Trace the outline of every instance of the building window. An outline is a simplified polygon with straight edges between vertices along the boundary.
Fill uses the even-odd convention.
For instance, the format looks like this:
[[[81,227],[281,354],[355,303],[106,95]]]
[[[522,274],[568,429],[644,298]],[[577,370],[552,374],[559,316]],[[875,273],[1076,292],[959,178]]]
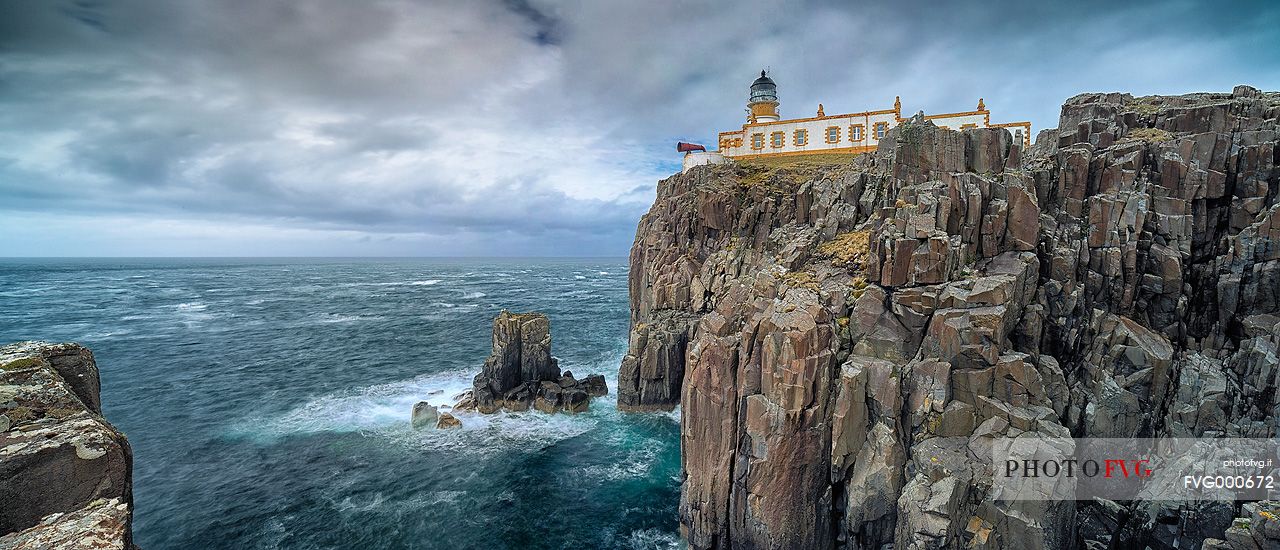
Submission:
[[[794,132],[794,145],[800,147],[807,145],[807,130],[803,129],[796,129]]]
[[[751,148],[757,150],[764,149],[764,133],[756,133],[752,134],[751,141]]]
[[[785,144],[785,136],[784,132],[773,132],[771,135],[771,146],[775,148],[782,148]]]
[[[863,141],[864,137],[864,126],[860,124],[850,125],[850,137],[851,141],[856,142]]]
[[[880,140],[884,138],[887,132],[887,122],[879,122],[874,124],[875,136],[876,140]]]
[[[840,138],[840,128],[836,126],[832,126],[827,128],[826,129],[826,143],[830,144],[834,144],[839,142]]]

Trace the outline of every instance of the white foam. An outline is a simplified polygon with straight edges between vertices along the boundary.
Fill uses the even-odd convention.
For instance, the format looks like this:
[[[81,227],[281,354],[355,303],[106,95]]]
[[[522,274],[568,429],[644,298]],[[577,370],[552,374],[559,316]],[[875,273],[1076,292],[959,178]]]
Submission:
[[[614,481],[636,478],[643,478],[650,472],[658,457],[658,450],[653,444],[645,447],[629,451],[626,458],[620,461],[609,464],[596,464],[576,469],[576,475],[580,475],[582,479],[588,479]]]
[[[463,299],[475,299],[482,298],[487,296],[487,294],[480,292],[468,292],[463,294]]]
[[[679,410],[668,413],[622,413],[616,409],[616,367],[626,345],[619,342],[617,353],[586,364],[561,364],[580,378],[589,374],[603,374],[611,391],[608,395],[593,399],[588,411],[580,414],[548,414],[535,411],[518,412],[502,411],[492,414],[447,409],[461,421],[463,427],[456,429],[413,429],[410,423],[412,406],[421,400],[438,406],[453,405],[453,397],[471,388],[476,369],[470,368],[432,374],[394,382],[357,388],[314,397],[281,414],[244,418],[229,427],[230,435],[271,442],[286,437],[323,433],[359,433],[412,449],[445,450],[455,453],[485,455],[496,449],[542,447],[618,422],[679,421]],[[646,475],[660,452],[659,448],[639,447],[616,465],[591,469],[589,473],[611,480],[626,479]],[[604,430],[600,435],[620,447],[629,447],[636,442],[624,441],[628,430]]]
[[[686,548],[678,533],[649,528],[633,531],[628,538],[623,541],[623,548],[634,550],[661,550]]]
[[[584,280],[588,277],[586,277],[582,275],[574,275],[574,279],[579,280]]]
[[[427,280],[422,280],[409,282],[408,284],[412,286],[429,286],[438,284],[443,281],[439,279],[429,279]]]
[[[81,337],[81,340],[90,341],[94,341],[105,340],[114,337],[127,335],[132,333],[132,331],[127,329],[116,329],[118,330],[91,332],[86,334]]]
[[[362,321],[370,321],[383,320],[385,317],[379,316],[345,315],[343,314],[329,313],[317,315],[317,320],[321,323],[350,323]]]
[[[494,448],[522,448],[546,446],[588,432],[604,421],[616,421],[620,413],[616,409],[616,398],[612,396],[595,399],[588,412],[579,414],[548,414],[535,411],[518,412],[502,411],[492,414],[462,411],[450,411],[463,423],[460,429],[413,429],[409,421],[413,405],[422,400],[435,405],[452,405],[452,397],[472,388],[473,368],[423,376],[412,379],[360,388],[316,397],[282,414],[274,416],[245,418],[229,427],[229,435],[270,442],[284,437],[322,433],[356,433],[385,438],[391,443],[417,449],[437,449],[460,453],[490,454]],[[631,477],[640,465],[641,454],[635,460],[601,474],[616,478]]]
[[[432,397],[441,403],[446,399],[471,387],[471,376],[462,371],[427,376],[396,382],[365,387],[317,397],[277,417],[250,419],[232,429],[233,433],[272,438],[290,435],[326,432],[356,432],[382,429],[409,424],[410,412],[414,404],[422,400],[434,402],[427,394],[435,390],[443,390],[443,394]]]

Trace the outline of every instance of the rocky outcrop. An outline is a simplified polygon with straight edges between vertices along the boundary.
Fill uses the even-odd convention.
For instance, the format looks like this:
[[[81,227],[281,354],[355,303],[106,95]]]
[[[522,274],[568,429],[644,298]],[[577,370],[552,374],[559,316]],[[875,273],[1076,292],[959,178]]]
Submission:
[[[1240,517],[1234,518],[1230,527],[1226,529],[1223,539],[1210,538],[1204,541],[1202,550],[1259,550],[1280,548],[1280,502],[1272,501],[1262,501],[1243,505]]]
[[[1181,512],[1152,503],[1006,501],[993,497],[976,441],[993,437],[1272,437],[1280,411],[1276,390],[1280,320],[1280,95],[1241,86],[1231,93],[1136,98],[1126,94],[1085,94],[1064,104],[1059,129],[1044,131],[1028,151],[1004,129],[942,130],[921,117],[903,121],[874,153],[836,162],[799,159],[699,167],[660,182],[654,206],[641,220],[631,255],[631,339],[619,373],[619,407],[630,411],[682,406],[682,527],[693,548],[1040,548],[1197,548],[1208,538],[1222,539],[1239,507],[1195,503]],[[1196,513],[1196,521],[1177,521],[1180,513]]]
[[[583,412],[587,410],[590,398],[608,393],[604,378],[599,375],[591,375],[578,382],[568,370],[562,373],[550,350],[551,341],[549,320],[545,315],[538,313],[514,314],[504,310],[494,320],[492,338],[493,351],[486,361],[482,372],[475,377],[471,394],[460,399],[454,409],[467,410],[473,407],[481,413],[493,413],[499,410],[526,411],[532,407],[543,412]]]
[[[411,413],[411,425],[415,428],[431,428],[435,427],[439,419],[440,415],[438,407],[432,405],[426,401],[420,401],[413,406]]]
[[[439,415],[436,428],[441,429],[461,428],[462,424],[460,420],[448,412],[444,412]]]
[[[0,548],[132,548],[132,455],[128,440],[102,417],[98,371],[91,351],[74,344],[52,344],[28,342],[0,347],[0,503]]]

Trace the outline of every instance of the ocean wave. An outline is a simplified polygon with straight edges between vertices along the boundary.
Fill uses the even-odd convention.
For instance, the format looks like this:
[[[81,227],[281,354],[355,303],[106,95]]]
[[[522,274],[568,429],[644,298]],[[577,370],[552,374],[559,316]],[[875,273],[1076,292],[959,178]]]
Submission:
[[[373,315],[352,315],[331,313],[317,315],[316,318],[321,323],[349,323],[363,321],[373,321],[386,319],[384,317]]]
[[[429,286],[438,284],[443,281],[439,279],[429,279],[427,280],[422,280],[409,282],[408,284],[412,286]]]
[[[442,389],[441,397],[449,398],[471,387],[471,380],[467,373],[459,371],[364,387],[314,398],[302,405],[273,418],[250,418],[232,428],[232,434],[271,439],[292,435],[328,432],[357,432],[384,429],[399,426],[409,426],[411,407],[420,400],[428,400],[429,393]]]
[[[482,298],[487,296],[487,294],[483,292],[477,292],[470,292],[464,293],[462,297],[465,299],[477,299]]]
[[[659,454],[656,444],[650,443],[645,447],[628,451],[626,459],[608,464],[595,464],[575,469],[572,475],[577,479],[585,479],[611,481],[618,481],[626,479],[642,478],[648,475],[657,461]]]
[[[120,330],[102,331],[92,332],[85,334],[78,339],[82,341],[97,341],[106,340],[115,337],[127,335],[131,334],[133,331],[126,329],[118,329]]]
[[[622,543],[622,547],[632,550],[663,550],[684,548],[683,543],[678,533],[649,528],[633,531]]]
[[[496,448],[522,448],[546,446],[584,433],[596,427],[607,415],[619,415],[613,406],[602,403],[592,407],[609,410],[574,415],[503,411],[493,414],[450,410],[453,397],[471,388],[474,371],[453,371],[386,384],[375,385],[318,397],[277,416],[244,418],[231,425],[226,432],[229,437],[247,439],[269,444],[286,437],[324,433],[360,433],[373,437],[383,437],[393,444],[415,449],[446,450],[457,453],[489,454]],[[463,423],[460,429],[438,430],[415,430],[410,425],[411,408],[419,401],[426,401],[454,414]]]
[[[202,302],[197,301],[195,302],[188,302],[180,303],[174,306],[178,311],[201,311],[207,309],[208,305]]]

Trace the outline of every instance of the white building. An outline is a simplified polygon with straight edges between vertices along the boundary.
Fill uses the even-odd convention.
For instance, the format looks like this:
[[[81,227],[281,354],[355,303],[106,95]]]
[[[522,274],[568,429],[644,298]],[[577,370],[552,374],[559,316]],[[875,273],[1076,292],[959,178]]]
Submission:
[[[902,115],[900,98],[895,99],[893,109],[873,110],[844,114],[826,115],[820,103],[814,117],[782,120],[778,111],[776,84],[762,71],[761,76],[752,83],[748,105],[748,119],[741,129],[719,133],[718,154],[728,158],[750,158],[763,156],[845,152],[858,153],[874,150],[887,131],[905,120]],[[957,130],[980,127],[991,128],[1007,128],[1029,148],[1031,129],[1029,121],[992,124],[983,100],[979,99],[976,110],[971,111],[930,115],[924,117],[940,127]]]

